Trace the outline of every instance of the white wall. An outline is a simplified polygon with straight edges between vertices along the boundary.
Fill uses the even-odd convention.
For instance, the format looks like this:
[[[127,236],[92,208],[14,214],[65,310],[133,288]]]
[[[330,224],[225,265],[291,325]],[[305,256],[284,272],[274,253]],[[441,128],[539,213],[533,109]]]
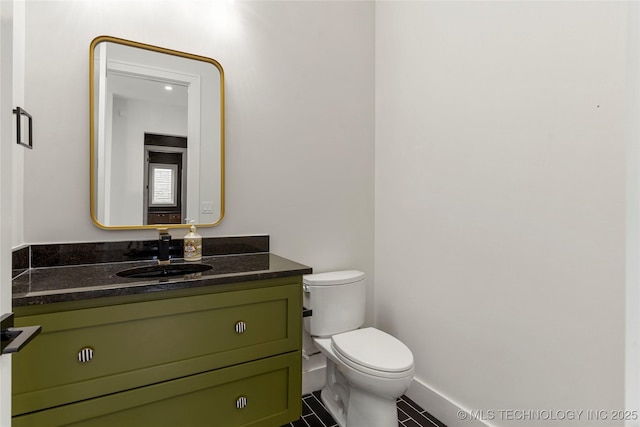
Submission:
[[[12,125],[14,118],[12,113],[13,105],[13,46],[14,6],[12,1],[0,2],[0,54],[3,59],[0,63],[0,224],[0,315],[11,311],[11,266],[12,224],[12,205],[14,201],[12,185],[13,173],[12,163],[13,159],[13,144]],[[3,355],[0,359],[0,426],[7,427],[11,424],[10,412],[11,408],[11,356]]]
[[[122,2],[100,1],[28,1],[27,5],[26,74],[26,97],[35,118],[35,149],[26,162],[28,180],[25,189],[26,217],[26,241],[32,243],[119,240],[156,237],[153,231],[104,231],[92,225],[89,212],[89,149],[88,84],[89,43],[98,35],[110,35],[214,58],[223,65],[226,81],[226,215],[219,227],[199,230],[203,236],[270,234],[273,252],[312,266],[317,271],[354,267],[368,272],[373,285],[374,85],[373,4],[368,2],[257,2],[141,1]],[[180,237],[185,231],[172,233]]]
[[[640,4],[634,2],[629,5],[628,57],[627,118],[626,170],[627,180],[626,187],[627,197],[626,234],[627,238],[626,253],[626,278],[625,315],[626,319],[625,332],[626,340],[625,373],[625,395],[626,407],[632,410],[640,409],[640,335],[640,118],[640,42]],[[625,427],[640,427],[640,419],[627,422]]]
[[[629,21],[627,35],[629,41],[627,45],[628,58],[627,79],[627,109],[626,113],[627,127],[627,137],[625,154],[626,162],[626,238],[626,257],[625,261],[626,275],[625,314],[626,319],[625,330],[626,349],[625,353],[625,406],[630,410],[640,411],[640,336],[640,118],[640,42],[640,6],[636,1],[628,6],[628,13]],[[640,427],[640,419],[625,422],[625,427]]]
[[[25,37],[24,31],[25,11],[24,1],[19,1],[14,3],[13,8],[13,18],[14,22],[13,29],[13,79],[12,88],[13,98],[12,109],[18,106],[23,107],[28,113],[29,109],[25,103],[24,82],[25,53],[24,49]],[[13,172],[12,183],[13,193],[11,207],[12,205],[12,247],[16,248],[21,246],[25,243],[24,238],[24,188],[25,172],[24,163],[25,155],[28,155],[28,149],[18,144],[12,144],[13,152],[13,159],[12,164]],[[27,142],[26,138],[22,141]],[[14,126],[14,133],[16,130]]]
[[[562,410],[575,409],[600,410],[624,409],[625,195],[625,108],[627,45],[627,5],[620,2],[379,2],[376,6],[376,325],[399,336],[414,351],[417,362],[415,394],[450,426],[471,424],[458,420],[448,402],[470,410],[535,409]],[[496,412],[489,425],[512,425]],[[536,420],[518,425],[565,425]]]

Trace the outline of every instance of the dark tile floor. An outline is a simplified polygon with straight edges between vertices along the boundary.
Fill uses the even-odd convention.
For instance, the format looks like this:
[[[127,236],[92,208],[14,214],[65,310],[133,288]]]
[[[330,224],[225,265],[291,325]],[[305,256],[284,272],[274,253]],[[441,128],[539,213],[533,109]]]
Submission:
[[[323,405],[320,398],[320,392],[318,391],[303,396],[303,402],[302,417],[298,420],[281,427],[337,427],[337,424]],[[398,427],[447,427],[406,396],[403,396],[397,400],[398,414]]]

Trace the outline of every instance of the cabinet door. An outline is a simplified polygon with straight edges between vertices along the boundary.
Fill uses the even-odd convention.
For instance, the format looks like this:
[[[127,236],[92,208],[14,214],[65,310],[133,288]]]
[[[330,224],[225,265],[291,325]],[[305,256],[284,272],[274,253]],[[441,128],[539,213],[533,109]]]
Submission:
[[[43,332],[13,363],[13,414],[18,415],[181,377],[300,349],[301,331],[301,288],[298,284],[256,289],[167,299],[31,316],[18,319],[22,322],[42,324]]]
[[[13,418],[13,427],[112,427],[116,426],[193,427],[276,427],[297,419],[301,411],[300,383],[301,379],[301,352],[290,353],[150,386],[20,416]]]

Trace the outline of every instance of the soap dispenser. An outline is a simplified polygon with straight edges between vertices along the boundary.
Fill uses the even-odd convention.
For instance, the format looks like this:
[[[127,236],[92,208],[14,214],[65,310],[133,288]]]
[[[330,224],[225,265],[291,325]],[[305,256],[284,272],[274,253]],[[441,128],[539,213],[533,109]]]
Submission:
[[[184,236],[184,261],[200,261],[202,257],[202,238],[197,232],[194,219],[191,222],[190,232]]]

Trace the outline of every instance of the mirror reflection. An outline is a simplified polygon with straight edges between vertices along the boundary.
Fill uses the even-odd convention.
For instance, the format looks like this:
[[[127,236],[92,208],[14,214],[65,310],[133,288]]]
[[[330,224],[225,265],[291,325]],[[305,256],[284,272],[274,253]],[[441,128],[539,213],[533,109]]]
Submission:
[[[216,225],[224,215],[224,84],[222,67],[212,59],[106,36],[101,36],[91,42],[90,55],[91,160],[91,213],[94,223],[103,228],[150,228],[178,226],[192,221],[201,226]]]

